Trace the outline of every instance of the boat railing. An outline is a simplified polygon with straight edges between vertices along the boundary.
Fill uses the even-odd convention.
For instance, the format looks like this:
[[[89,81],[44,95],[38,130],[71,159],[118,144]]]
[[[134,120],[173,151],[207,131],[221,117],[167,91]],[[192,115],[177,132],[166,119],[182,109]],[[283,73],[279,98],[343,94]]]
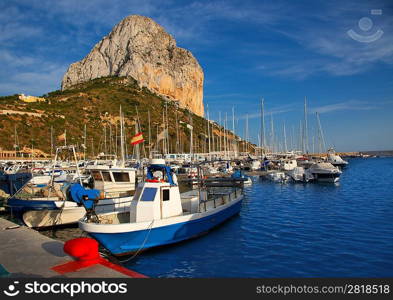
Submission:
[[[236,199],[240,194],[240,189],[235,188],[235,190],[227,193],[209,193],[207,199],[200,199],[199,204],[199,212],[203,212],[202,211],[206,212],[209,208],[209,204],[215,208],[230,202]],[[201,209],[203,206],[203,210]]]

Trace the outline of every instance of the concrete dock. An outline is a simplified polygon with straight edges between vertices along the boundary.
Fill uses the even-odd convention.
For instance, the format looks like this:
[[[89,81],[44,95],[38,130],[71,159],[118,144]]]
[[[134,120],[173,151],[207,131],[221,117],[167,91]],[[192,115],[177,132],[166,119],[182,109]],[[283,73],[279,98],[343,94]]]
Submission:
[[[64,243],[42,235],[38,232],[24,226],[20,226],[7,220],[0,218],[0,264],[10,273],[9,277],[14,278],[38,278],[42,277],[46,278],[53,277],[80,278],[128,278],[133,277],[99,264],[98,264],[72,272],[66,273],[62,275],[52,270],[52,267],[74,261],[74,259],[67,255],[63,250]]]

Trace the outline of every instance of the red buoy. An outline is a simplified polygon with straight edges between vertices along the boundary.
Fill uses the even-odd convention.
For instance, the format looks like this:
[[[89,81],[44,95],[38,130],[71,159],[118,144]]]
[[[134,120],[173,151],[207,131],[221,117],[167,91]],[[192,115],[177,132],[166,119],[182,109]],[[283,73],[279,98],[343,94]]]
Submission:
[[[97,241],[91,238],[84,237],[70,240],[65,243],[63,248],[64,252],[71,256],[75,258],[76,260],[52,267],[51,269],[57,273],[62,274],[79,271],[81,269],[89,267],[98,264],[114,270],[121,273],[134,278],[146,278],[146,276],[142,274],[136,272],[125,268],[119,265],[114,264],[108,261],[101,257],[98,251],[98,247],[99,245]]]
[[[80,261],[85,261],[98,260],[100,259],[100,255],[98,251],[98,247],[99,245],[97,241],[91,238],[83,237],[82,238],[78,238],[67,241],[64,245],[64,252]]]

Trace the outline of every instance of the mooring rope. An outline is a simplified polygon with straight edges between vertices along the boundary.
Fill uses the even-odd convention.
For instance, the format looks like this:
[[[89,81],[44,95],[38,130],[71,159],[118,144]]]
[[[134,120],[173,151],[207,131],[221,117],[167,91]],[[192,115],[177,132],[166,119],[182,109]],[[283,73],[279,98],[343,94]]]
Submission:
[[[146,230],[148,229],[149,230],[143,242],[140,247],[130,258],[123,260],[119,260],[119,262],[124,263],[130,261],[136,257],[143,248],[147,241],[153,226],[154,220],[154,218],[151,223],[149,225]]]

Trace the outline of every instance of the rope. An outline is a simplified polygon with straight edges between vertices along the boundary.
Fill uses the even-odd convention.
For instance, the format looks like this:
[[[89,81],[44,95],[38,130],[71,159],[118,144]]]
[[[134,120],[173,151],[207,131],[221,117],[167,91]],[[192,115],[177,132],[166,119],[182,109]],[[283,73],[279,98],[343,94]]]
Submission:
[[[118,260],[122,263],[124,263],[130,261],[136,257],[143,248],[148,239],[149,236],[153,226],[154,220],[154,218],[150,224],[147,229],[149,229],[149,230],[143,242],[140,247],[130,258],[123,260]]]

